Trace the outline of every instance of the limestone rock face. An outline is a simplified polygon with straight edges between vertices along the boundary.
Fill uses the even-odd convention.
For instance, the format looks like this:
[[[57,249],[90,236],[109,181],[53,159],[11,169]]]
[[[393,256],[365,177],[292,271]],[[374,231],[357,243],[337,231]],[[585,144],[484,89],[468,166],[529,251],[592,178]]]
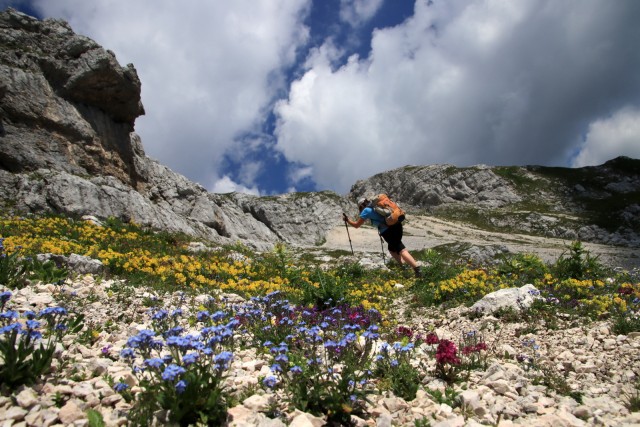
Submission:
[[[105,50],[92,40],[74,33],[66,22],[55,20],[41,21],[8,8],[0,14],[0,108],[2,148],[0,154],[0,167],[11,172],[29,172],[43,168],[59,170],[78,175],[113,175],[123,182],[135,187],[141,179],[134,168],[134,156],[141,154],[141,146],[132,142],[130,136],[136,118],[145,113],[140,98],[141,83],[132,64],[121,68],[112,52]]]
[[[266,198],[235,194],[225,195],[208,193],[206,189],[145,156],[140,138],[134,132],[135,119],[145,112],[140,99],[141,83],[132,64],[121,68],[112,52],[104,49],[91,39],[75,34],[66,22],[48,19],[41,21],[11,9],[0,13],[0,183],[3,189],[0,201],[20,212],[55,212],[75,216],[91,215],[100,218],[113,217],[172,232],[181,232],[220,243],[242,241],[257,248],[267,248],[279,240],[296,245],[312,245],[322,242],[327,231],[341,221],[341,212],[349,208],[348,200],[331,193],[298,194]]]

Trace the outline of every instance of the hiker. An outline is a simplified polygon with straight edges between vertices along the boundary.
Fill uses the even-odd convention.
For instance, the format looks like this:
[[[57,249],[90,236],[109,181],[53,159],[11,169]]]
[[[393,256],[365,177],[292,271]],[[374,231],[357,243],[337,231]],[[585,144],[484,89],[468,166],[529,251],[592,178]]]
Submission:
[[[407,264],[412,267],[417,278],[421,278],[421,271],[415,260],[406,248],[402,242],[403,232],[402,222],[399,221],[390,226],[387,225],[384,217],[375,211],[371,206],[371,202],[365,198],[358,199],[359,218],[355,221],[350,220],[347,215],[343,213],[343,220],[348,224],[358,229],[368,218],[372,224],[378,228],[379,235],[387,242],[389,252],[394,259],[401,265]]]

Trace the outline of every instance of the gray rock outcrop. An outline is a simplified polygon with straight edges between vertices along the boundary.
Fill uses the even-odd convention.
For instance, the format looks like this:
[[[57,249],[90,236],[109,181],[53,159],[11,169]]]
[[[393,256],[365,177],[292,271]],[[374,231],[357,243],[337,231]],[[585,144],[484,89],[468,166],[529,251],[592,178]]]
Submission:
[[[77,217],[88,215],[104,218],[113,217],[166,231],[179,232],[221,243],[242,241],[256,248],[266,248],[280,240],[295,245],[313,245],[322,242],[327,231],[340,221],[341,213],[349,207],[347,200],[329,192],[263,197],[234,194],[210,194],[205,189],[146,156],[139,137],[134,132],[135,119],[145,112],[140,99],[141,83],[132,64],[121,67],[112,53],[86,37],[75,34],[65,22],[51,19],[41,21],[11,9],[0,13],[0,184],[3,189],[0,199],[5,208],[34,213],[54,212]]]

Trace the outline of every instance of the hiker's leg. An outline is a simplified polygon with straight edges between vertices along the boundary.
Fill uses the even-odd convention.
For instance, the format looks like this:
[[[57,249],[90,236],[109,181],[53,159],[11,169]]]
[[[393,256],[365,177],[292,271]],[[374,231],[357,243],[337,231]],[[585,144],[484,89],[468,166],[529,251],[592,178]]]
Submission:
[[[397,252],[396,252],[389,250],[389,252],[393,258],[394,259],[401,265],[403,264],[403,261],[401,255]]]
[[[413,268],[417,268],[418,266],[415,260],[406,248],[401,251],[399,255],[401,259]]]

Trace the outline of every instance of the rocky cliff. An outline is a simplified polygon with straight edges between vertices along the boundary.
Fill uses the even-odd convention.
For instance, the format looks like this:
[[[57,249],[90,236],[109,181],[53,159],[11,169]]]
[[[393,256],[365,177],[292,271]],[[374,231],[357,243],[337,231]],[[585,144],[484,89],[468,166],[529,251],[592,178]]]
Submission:
[[[66,22],[48,19],[41,21],[8,8],[0,14],[0,182],[3,190],[0,198],[5,209],[23,212],[56,212],[74,216],[91,215],[103,218],[114,217],[165,230],[181,232],[219,242],[233,242],[241,240],[261,249],[281,240],[297,245],[312,245],[322,242],[326,231],[340,221],[341,212],[350,205],[346,200],[330,192],[288,195],[268,198],[236,194],[210,194],[202,187],[145,156],[141,141],[134,131],[135,118],[145,113],[140,98],[141,84],[133,64],[121,67],[113,54],[86,37],[75,34]]]
[[[221,243],[243,242],[259,249],[267,248],[279,240],[294,245],[313,246],[323,242],[329,230],[342,226],[341,211],[355,212],[354,202],[359,196],[386,192],[408,207],[413,214],[428,214],[472,223],[478,227],[509,232],[519,232],[629,246],[640,245],[640,160],[619,158],[599,167],[576,169],[533,167],[497,167],[479,166],[460,168],[447,165],[410,166],[382,173],[355,184],[347,198],[331,192],[301,193],[270,197],[258,197],[241,194],[214,194],[146,156],[140,139],[134,131],[135,119],[145,113],[140,98],[141,83],[133,65],[120,66],[114,54],[86,37],[75,34],[65,21],[39,20],[9,9],[0,14],[0,206],[5,212],[36,213],[53,212],[74,216],[91,215],[101,218],[114,217],[167,231],[180,232]]]

